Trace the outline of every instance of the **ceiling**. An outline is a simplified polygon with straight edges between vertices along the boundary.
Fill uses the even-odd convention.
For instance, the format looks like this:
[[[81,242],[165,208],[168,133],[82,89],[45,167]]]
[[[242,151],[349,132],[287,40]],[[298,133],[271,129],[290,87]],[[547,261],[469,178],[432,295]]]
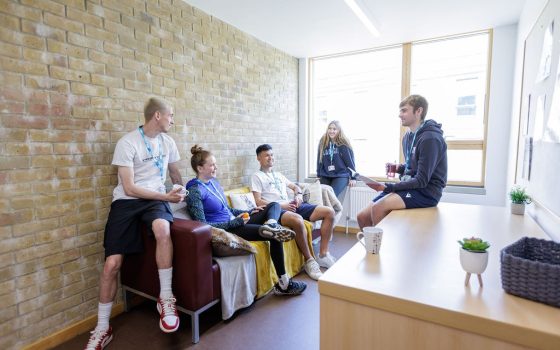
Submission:
[[[373,21],[381,33],[380,37],[373,37],[363,24],[358,19],[343,0],[184,0],[189,4],[295,57],[313,57],[357,50],[416,40],[426,39],[480,30],[517,23],[526,0],[355,0],[359,5],[364,6],[373,17]]]

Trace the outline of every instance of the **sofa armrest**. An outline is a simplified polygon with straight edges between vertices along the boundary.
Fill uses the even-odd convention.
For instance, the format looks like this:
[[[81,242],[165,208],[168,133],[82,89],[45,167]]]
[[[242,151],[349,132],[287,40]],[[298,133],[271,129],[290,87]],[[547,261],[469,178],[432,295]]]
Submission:
[[[189,310],[196,310],[212,301],[214,293],[213,288],[211,233],[210,226],[196,221],[180,219],[175,219],[171,227],[171,236],[173,244],[173,291],[179,305]],[[154,297],[159,296],[159,277],[155,257],[155,251],[156,243],[154,237],[143,227],[142,232],[144,247],[144,253],[127,256],[124,261],[121,270],[121,280],[122,284]]]

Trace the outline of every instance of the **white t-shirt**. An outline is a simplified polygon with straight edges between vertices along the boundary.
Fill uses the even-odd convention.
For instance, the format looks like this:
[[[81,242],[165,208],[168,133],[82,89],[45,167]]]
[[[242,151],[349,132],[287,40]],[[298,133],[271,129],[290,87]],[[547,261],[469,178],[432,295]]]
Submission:
[[[252,191],[261,193],[261,198],[269,202],[277,202],[281,203],[288,202],[287,184],[291,183],[282,173],[272,171],[268,173],[259,170],[259,171],[252,175],[251,182],[251,189]]]
[[[143,188],[149,190],[162,193],[166,193],[164,183],[166,179],[168,164],[176,162],[180,160],[180,156],[175,141],[168,134],[161,133],[155,138],[144,136],[145,140],[151,145],[152,155],[150,155],[145,142],[140,131],[137,129],[123,136],[117,143],[114,153],[112,163],[113,165],[129,167],[133,169],[135,185]],[[120,177],[119,176],[118,183],[113,192],[113,201],[120,199],[137,199],[134,197],[130,197],[125,194]],[[162,174],[155,161],[161,157],[162,160],[163,172]]]

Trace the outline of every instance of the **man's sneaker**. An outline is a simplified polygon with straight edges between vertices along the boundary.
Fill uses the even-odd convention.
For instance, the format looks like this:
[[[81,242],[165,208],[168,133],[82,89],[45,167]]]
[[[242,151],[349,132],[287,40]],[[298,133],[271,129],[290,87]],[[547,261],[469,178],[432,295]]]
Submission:
[[[162,299],[158,297],[157,305],[157,309],[160,315],[160,323],[159,321],[160,328],[163,332],[168,333],[174,332],[178,329],[180,320],[178,314],[176,307],[176,300],[174,296]]]
[[[96,330],[91,331],[91,335],[87,344],[84,350],[101,350],[105,348],[109,343],[113,337],[112,327],[108,326],[110,327],[106,330],[100,330],[94,329]]]
[[[290,280],[290,281],[287,288],[286,289],[282,289],[278,283],[275,284],[273,291],[275,295],[299,295],[303,293],[307,286],[304,282],[302,282]]]
[[[318,256],[316,260],[320,267],[329,268],[336,262],[336,260],[328,251],[327,254],[323,257]]]
[[[265,238],[272,239],[282,242],[288,241],[294,239],[296,233],[292,230],[282,226],[277,223],[273,223],[271,224],[264,224],[259,227],[259,235]]]
[[[318,280],[322,275],[319,265],[315,259],[311,258],[309,260],[305,262],[304,267],[305,272],[309,275],[309,277],[315,280]]]

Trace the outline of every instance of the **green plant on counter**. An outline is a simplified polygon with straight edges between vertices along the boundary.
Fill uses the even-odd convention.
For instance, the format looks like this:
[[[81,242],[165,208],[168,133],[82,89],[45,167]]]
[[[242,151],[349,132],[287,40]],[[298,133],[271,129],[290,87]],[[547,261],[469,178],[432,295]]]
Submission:
[[[458,240],[458,242],[462,247],[463,249],[474,252],[486,252],[486,250],[491,246],[488,242],[476,237],[472,237],[470,238],[463,238],[463,240]]]
[[[525,188],[523,188],[519,186],[515,186],[510,190],[509,195],[512,203],[519,204],[530,204],[532,201],[531,197],[527,194]]]

